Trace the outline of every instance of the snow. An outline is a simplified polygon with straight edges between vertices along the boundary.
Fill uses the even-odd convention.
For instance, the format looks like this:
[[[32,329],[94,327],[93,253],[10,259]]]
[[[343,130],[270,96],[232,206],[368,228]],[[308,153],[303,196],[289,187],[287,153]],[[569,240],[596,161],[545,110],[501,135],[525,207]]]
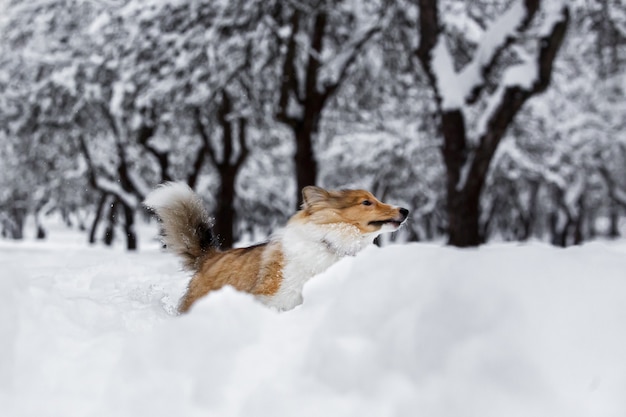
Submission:
[[[459,179],[455,187],[457,191],[462,190],[465,186],[467,182],[469,175],[470,170],[472,166],[474,159],[474,153],[470,153],[465,161],[461,167],[460,172]]]
[[[494,116],[495,112],[500,108],[504,95],[511,88],[516,87],[530,91],[537,81],[538,76],[537,59],[533,57],[525,59],[522,63],[514,65],[506,69],[503,75],[501,84],[499,84],[496,90],[488,97],[486,107],[477,123],[477,129],[476,138],[480,138],[485,135],[488,130],[488,126]]]
[[[493,58],[497,53],[506,43],[509,38],[514,37],[527,14],[527,11],[522,1],[518,0],[512,4],[506,12],[492,23],[483,35],[471,62],[467,64],[459,75],[460,79],[459,84],[464,86],[465,91],[464,95],[466,98],[474,88],[484,83],[482,72],[485,67],[489,65]]]
[[[437,84],[437,90],[441,98],[441,106],[443,110],[453,110],[462,108],[464,104],[465,100],[461,87],[459,84],[459,80],[454,68],[453,58],[446,44],[445,37],[440,35],[437,43],[433,50],[432,63],[433,69]]]
[[[104,30],[107,26],[111,24],[111,16],[107,11],[103,11],[98,15],[88,27],[87,32],[92,35],[96,35]]]
[[[75,65],[68,65],[70,66],[60,68],[54,72],[51,76],[51,81],[56,84],[67,89],[71,94],[76,94],[77,90],[76,79],[76,75],[79,68]]]
[[[119,182],[120,181],[114,181],[104,178],[96,178],[97,189],[110,193],[121,199],[126,205],[130,207],[134,207],[138,206],[139,202],[136,196],[124,190]]]
[[[368,67],[374,74],[382,65],[382,56],[371,49],[363,48],[363,43],[382,29],[377,19],[370,16],[358,16],[359,21],[350,40],[346,41],[338,51],[333,51],[327,50],[322,53],[322,63],[323,61],[322,73],[318,82],[318,91],[322,91],[328,86],[340,83],[342,77],[356,55],[365,49],[364,53],[368,60]]]
[[[441,13],[441,17],[445,26],[457,33],[463,33],[467,40],[473,43],[478,43],[484,35],[485,30],[467,10],[471,6],[466,3],[462,3],[458,3],[448,4],[446,9]]]
[[[550,167],[559,165],[559,160],[549,161],[544,165],[543,165],[532,159],[527,155],[518,147],[513,138],[507,138],[501,142],[496,155],[497,159],[507,156],[516,161],[517,164],[525,169],[542,177],[547,183],[552,184],[562,190],[566,190],[568,187],[568,181],[558,172],[553,171]]]
[[[539,29],[538,34],[541,36],[548,36],[552,32],[554,25],[563,19],[563,15],[566,11],[567,4],[566,4],[565,0],[558,0],[556,1],[552,1],[547,3],[544,9],[545,11],[546,17],[541,28]]]
[[[538,59],[538,50],[533,54],[526,52],[521,48],[516,48],[517,55],[521,62],[506,69],[502,77],[502,81],[499,85],[495,92],[488,97],[486,108],[478,122],[477,137],[482,137],[487,130],[488,124],[496,111],[502,102],[502,98],[507,90],[513,87],[517,87],[531,92],[537,82],[539,77]],[[556,24],[562,21],[566,9],[561,1],[555,1],[548,7],[546,12],[547,16],[539,33],[542,36],[548,36],[551,32]],[[523,7],[516,3],[508,12],[504,14],[500,21],[502,24],[494,25],[504,29],[515,21],[514,15],[520,15],[516,18],[521,22],[523,15]],[[503,43],[507,36],[502,36]],[[479,59],[478,62],[484,62],[484,59]],[[472,67],[469,63],[467,68]],[[467,77],[465,77],[466,84],[467,86]],[[521,7],[522,10],[516,10]],[[493,46],[498,45],[495,42]]]
[[[531,90],[538,77],[538,73],[537,64],[538,60],[533,57],[533,59],[527,59],[522,63],[509,67],[504,74],[502,82],[499,88],[507,88],[517,86],[526,90]]]
[[[440,35],[437,44],[433,49],[432,64],[438,91],[442,101],[441,106],[443,110],[451,110],[462,109],[474,90],[485,83],[483,72],[490,64],[502,47],[506,44],[507,40],[516,36],[517,32],[528,13],[522,1],[518,0],[511,5],[504,14],[494,21],[483,34],[480,39],[471,61],[465,65],[461,71],[457,72],[454,67],[454,62],[450,52],[445,42],[445,35]],[[524,65],[514,69],[514,73],[509,73],[509,82],[521,83],[526,80],[531,79],[536,70],[528,65]],[[505,84],[509,85],[505,79]],[[530,75],[524,75],[530,72]]]
[[[464,251],[428,243],[369,248],[357,256],[346,258],[304,286],[304,304],[289,312],[279,313],[263,306],[249,296],[227,288],[201,299],[188,315],[176,316],[173,311],[189,277],[179,271],[175,257],[161,252],[156,240],[142,240],[142,251],[131,255],[115,248],[84,247],[84,237],[52,229],[56,240],[46,243],[0,241],[0,381],[0,413],[4,416],[295,416],[543,416],[623,416],[626,411],[626,333],[622,330],[626,319],[626,241],[594,243],[562,250],[541,244],[494,244]]]

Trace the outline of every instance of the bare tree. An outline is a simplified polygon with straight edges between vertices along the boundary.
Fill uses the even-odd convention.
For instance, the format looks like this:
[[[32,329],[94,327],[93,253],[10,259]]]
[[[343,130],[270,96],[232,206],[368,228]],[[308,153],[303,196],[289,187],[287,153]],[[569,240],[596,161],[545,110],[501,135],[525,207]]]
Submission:
[[[205,145],[203,149],[208,155],[211,162],[217,171],[220,182],[219,190],[216,197],[217,205],[215,213],[214,233],[217,237],[221,246],[228,248],[233,246],[235,239],[234,233],[235,227],[235,183],[242,166],[249,154],[249,149],[247,141],[247,121],[245,117],[233,117],[233,107],[232,100],[227,92],[223,90],[221,102],[218,107],[216,116],[221,132],[221,156],[211,144],[211,138],[199,109],[195,110],[196,127]]]
[[[501,66],[499,59],[505,51],[511,52],[519,37],[526,33],[540,6],[540,0],[516,0],[507,11],[489,26],[483,35],[484,42],[478,44],[468,62],[458,71],[440,19],[437,0],[419,0],[419,44],[416,54],[424,69],[435,95],[440,126],[443,142],[442,152],[447,176],[447,205],[449,244],[462,247],[478,245],[483,241],[479,231],[480,198],[490,163],[501,140],[515,116],[529,98],[546,90],[549,84],[554,61],[564,38],[569,19],[569,11],[566,5],[548,14],[546,27],[539,35],[536,53],[532,56],[521,56],[517,58],[521,63],[510,65],[503,71],[493,93],[488,96],[478,125],[472,138],[465,117],[465,106],[475,105],[484,94],[491,78],[496,77],[495,70]]]
[[[353,35],[341,42],[336,29],[355,20],[349,13],[343,16],[340,7],[331,7],[331,2],[321,1],[316,4],[312,2],[308,5],[294,3],[290,11],[276,18],[278,26],[283,18],[290,34],[285,38],[277,36],[278,41],[284,46],[281,66],[278,74],[279,86],[279,96],[276,117],[293,131],[296,147],[294,158],[296,173],[298,206],[301,202],[300,189],[317,182],[318,167],[313,148],[314,138],[318,134],[322,112],[347,78],[359,55],[372,37],[381,30],[381,16],[372,22],[366,22],[363,27],[355,28]],[[324,54],[330,52],[334,59],[324,60]],[[303,45],[302,36],[308,41]]]

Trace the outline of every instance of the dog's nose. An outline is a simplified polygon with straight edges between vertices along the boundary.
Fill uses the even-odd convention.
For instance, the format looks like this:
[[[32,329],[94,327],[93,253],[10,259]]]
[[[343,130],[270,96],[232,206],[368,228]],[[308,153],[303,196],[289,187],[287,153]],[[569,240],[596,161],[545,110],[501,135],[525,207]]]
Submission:
[[[404,208],[400,208],[399,210],[402,216],[406,219],[408,217],[409,211],[408,209]]]

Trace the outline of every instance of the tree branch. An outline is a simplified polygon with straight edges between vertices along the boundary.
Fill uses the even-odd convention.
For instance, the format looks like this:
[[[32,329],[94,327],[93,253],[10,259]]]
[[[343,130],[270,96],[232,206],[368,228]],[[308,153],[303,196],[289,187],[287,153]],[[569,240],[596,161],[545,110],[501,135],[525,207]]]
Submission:
[[[157,148],[150,144],[149,140],[153,137],[156,129],[153,123],[142,123],[137,132],[137,141],[146,151],[154,156],[158,162],[161,173],[161,182],[171,181],[172,178],[169,172],[169,152],[157,150]]]
[[[139,200],[136,195],[127,192],[120,187],[114,182],[108,179],[104,179],[96,177],[95,166],[93,160],[87,146],[84,136],[80,135],[78,138],[80,148],[87,164],[89,183],[93,188],[105,194],[112,195],[129,207],[135,207],[139,205]]]
[[[195,126],[201,138],[204,145],[203,149],[208,154],[209,158],[214,165],[217,165],[218,163],[215,153],[210,143],[210,137],[207,135],[203,121],[202,120],[201,109],[197,106],[193,108]]]
[[[419,21],[420,39],[416,54],[422,65],[430,84],[434,90],[438,102],[442,101],[437,87],[437,82],[432,63],[432,52],[436,45],[441,31],[437,4],[437,0],[419,0]]]
[[[80,148],[85,159],[87,166],[87,173],[90,185],[94,188],[98,190],[97,184],[94,166],[92,158],[87,146],[83,135],[79,135],[78,138]]]
[[[493,110],[487,113],[486,122],[479,137],[479,145],[468,176],[474,178],[483,178],[486,174],[491,160],[499,143],[513,119],[526,101],[534,95],[545,91],[550,82],[552,69],[555,58],[564,38],[569,20],[569,12],[567,6],[564,6],[561,12],[560,20],[555,21],[550,31],[539,39],[540,50],[536,62],[532,63],[536,70],[536,78],[519,80],[516,72],[521,70],[527,75],[530,69],[527,64],[509,69],[509,75],[515,74],[507,79],[506,73],[502,84],[493,96],[494,104],[490,106]]]
[[[486,84],[487,80],[492,72],[499,57],[514,41],[517,33],[526,29],[529,25],[539,8],[539,0],[518,0],[498,19],[491,25],[483,35],[483,39],[474,54],[474,58],[463,68],[459,75],[459,83],[467,90],[464,95],[467,103],[472,104],[477,101]]]
[[[191,189],[195,189],[199,175],[205,160],[207,153],[207,144],[203,143],[202,144],[196,153],[196,158],[191,166],[193,166],[192,170],[187,177],[187,183]]]
[[[117,194],[122,195],[126,193],[130,193],[142,200],[147,196],[146,187],[141,187],[137,185],[135,177],[130,174],[129,167],[126,156],[126,149],[120,138],[116,138],[116,146],[118,153],[119,160],[117,172],[118,172],[118,181],[122,188],[123,192],[117,191],[117,187],[113,184],[115,190]],[[125,205],[129,206],[130,199],[125,197],[121,199]]]
[[[439,125],[444,141],[442,151],[444,160],[448,173],[448,188],[449,192],[458,183],[462,176],[461,169],[467,160],[467,142],[465,122],[463,112],[457,107],[449,109],[445,102],[440,87],[438,75],[435,70],[433,61],[435,48],[446,48],[438,52],[438,59],[449,56],[444,38],[440,36],[441,30],[437,4],[437,0],[419,0],[419,19],[420,41],[416,54],[422,65],[432,88],[434,92],[440,118]],[[439,62],[440,65],[445,65],[450,75],[454,75],[454,69],[451,62]]]
[[[297,77],[297,71],[295,70],[296,52],[297,45],[296,38],[299,30],[300,22],[300,11],[295,8],[290,21],[291,31],[287,45],[287,49],[283,63],[281,74],[280,93],[278,106],[277,119],[282,122],[293,127],[297,123],[297,119],[291,117],[288,113],[289,98],[292,94],[299,99],[299,83]]]
[[[235,167],[237,172],[241,166],[247,158],[249,154],[249,149],[247,141],[247,119],[241,118],[239,121],[239,133],[238,140],[240,152],[237,159],[235,163]]]
[[[97,105],[103,117],[109,126],[115,137],[119,139],[120,133],[119,128],[114,118],[106,106],[104,102],[98,101]]]
[[[599,165],[597,168],[598,171],[603,178],[606,183],[608,190],[609,196],[611,200],[623,207],[626,208],[626,191],[621,189],[609,171],[605,166]]]
[[[233,151],[233,127],[231,123],[228,119],[228,117],[232,110],[232,103],[230,97],[225,90],[222,94],[222,101],[217,112],[217,118],[220,125],[221,125],[222,131],[223,152],[221,161],[217,162],[218,170],[228,166],[229,166]]]
[[[313,32],[311,36],[311,49],[308,54],[308,59],[306,67],[305,84],[305,100],[313,99],[320,94],[317,88],[318,75],[322,64],[320,59],[324,44],[324,36],[326,29],[328,15],[326,11],[322,9],[315,17],[313,28]]]
[[[356,60],[359,54],[367,43],[375,34],[379,33],[383,29],[378,25],[369,28],[356,42],[354,42],[352,50],[349,56],[344,62],[339,73],[337,80],[333,83],[325,87],[324,91],[322,93],[322,101],[325,102],[332,96],[343,83],[347,77],[348,71],[352,66]]]

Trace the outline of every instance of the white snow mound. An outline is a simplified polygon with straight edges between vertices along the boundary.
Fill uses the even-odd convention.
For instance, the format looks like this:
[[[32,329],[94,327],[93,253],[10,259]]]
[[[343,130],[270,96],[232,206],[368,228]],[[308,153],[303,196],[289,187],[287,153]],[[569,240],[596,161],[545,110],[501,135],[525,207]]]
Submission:
[[[201,299],[187,315],[175,316],[173,310],[188,278],[177,270],[176,260],[155,247],[135,255],[106,250],[12,245],[0,244],[0,263],[13,272],[0,277],[0,413],[4,416],[317,416],[561,416],[618,417],[626,414],[626,302],[626,252],[624,245],[594,244],[562,250],[543,245],[492,245],[469,251],[422,244],[367,249],[356,257],[346,259],[305,285],[304,305],[283,314],[264,307],[248,295],[226,288]]]

